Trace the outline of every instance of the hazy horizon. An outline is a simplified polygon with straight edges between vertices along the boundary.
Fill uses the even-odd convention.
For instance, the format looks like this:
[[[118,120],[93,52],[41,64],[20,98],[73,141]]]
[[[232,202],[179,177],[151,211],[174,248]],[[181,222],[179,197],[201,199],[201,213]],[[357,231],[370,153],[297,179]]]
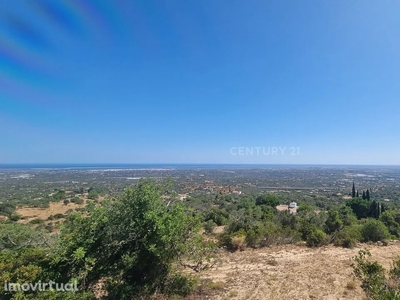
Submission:
[[[153,168],[158,167],[169,168],[180,167],[192,169],[198,168],[198,167],[207,169],[208,168],[232,168],[261,167],[259,168],[268,167],[295,167],[293,168],[302,167],[310,167],[355,168],[395,168],[400,167],[400,165],[374,165],[338,164],[248,164],[244,163],[240,164],[226,163],[227,164],[209,163],[14,163],[0,163],[0,169],[25,169],[44,169],[49,168],[58,169],[83,168],[83,169],[90,168],[100,169],[111,168],[121,169],[138,168]]]

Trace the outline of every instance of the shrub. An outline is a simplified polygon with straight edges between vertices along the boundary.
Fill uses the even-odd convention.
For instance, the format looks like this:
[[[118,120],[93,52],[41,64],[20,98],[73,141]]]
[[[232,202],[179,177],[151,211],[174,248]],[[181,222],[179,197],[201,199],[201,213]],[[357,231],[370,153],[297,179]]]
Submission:
[[[45,228],[48,232],[52,232],[54,230],[54,226],[49,224],[45,226]]]
[[[399,270],[400,263],[399,259],[393,263],[388,278],[386,275],[386,270],[378,262],[368,260],[371,255],[368,250],[360,250],[358,256],[354,257],[354,262],[352,265],[355,276],[360,279],[362,283],[361,287],[366,292],[370,299],[377,300],[400,300],[400,289],[399,280],[400,268]]]
[[[187,244],[200,230],[200,223],[198,218],[181,202],[168,206],[161,197],[161,187],[150,180],[141,180],[132,188],[128,188],[122,196],[114,200],[105,200],[99,206],[89,205],[86,214],[73,213],[69,215],[61,232],[59,246],[53,266],[61,275],[62,279],[66,281],[77,279],[82,290],[88,290],[101,279],[106,278],[105,286],[110,299],[138,299],[167,289],[168,280],[171,276],[171,269],[173,265],[187,250]],[[182,283],[182,279],[176,278],[171,283],[178,282]]]
[[[213,208],[206,217],[205,219],[206,221],[210,220],[214,222],[215,224],[219,226],[226,225],[228,222],[229,217],[229,213],[225,210],[223,209]]]
[[[391,211],[386,211],[381,214],[379,218],[379,220],[383,222],[388,229],[391,235],[395,236],[396,238],[400,237],[400,225],[396,219],[398,219],[399,213],[393,210],[389,210]]]
[[[336,246],[340,246],[348,248],[353,248],[356,244],[358,242],[362,240],[361,230],[361,226],[357,225],[353,225],[351,226],[347,226],[342,229],[336,236],[334,239],[334,243]]]
[[[44,220],[39,218],[37,218],[32,220],[28,223],[33,224],[43,224],[44,222]]]
[[[287,228],[283,228],[278,224],[270,222],[265,222],[263,226],[264,226],[262,234],[263,234],[260,242],[259,243],[259,247],[266,247],[276,245],[280,245],[294,243],[301,240],[301,235],[298,231]]]
[[[99,195],[99,193],[95,190],[91,190],[88,192],[88,196],[86,196],[90,199],[94,200],[98,199]]]
[[[58,214],[53,215],[53,219],[60,219],[65,217],[65,215],[60,213],[56,213]]]
[[[220,247],[224,247],[229,250],[233,250],[231,248],[231,242],[232,234],[231,234],[227,232],[223,232],[218,236],[219,244]]]
[[[10,217],[9,216],[10,221],[18,222],[16,221],[20,220],[21,216],[15,213],[12,213]]]
[[[73,203],[77,204],[81,204],[85,201],[83,200],[82,199],[78,197],[75,197],[70,200],[72,204]]]
[[[362,229],[361,230],[362,237],[365,242],[371,241],[374,242],[381,241],[390,237],[390,235],[388,229],[383,222],[373,219],[368,219],[363,225]]]
[[[163,292],[168,295],[172,295],[185,296],[192,294],[197,284],[197,280],[194,278],[186,276],[184,276],[180,274],[175,274],[170,276],[171,277],[167,279],[166,287],[164,291]]]
[[[7,203],[0,203],[0,215],[9,216],[14,213],[16,206],[15,208],[15,204]]]
[[[204,229],[207,234],[211,234],[212,233],[214,229],[217,225],[214,221],[210,220],[208,220],[208,221],[204,223]]]
[[[318,247],[327,244],[327,235],[320,229],[314,228],[311,232],[307,237],[306,242],[308,247]]]
[[[41,247],[45,245],[47,246],[51,244],[51,240],[40,227],[33,228],[29,225],[20,224],[16,223],[0,223],[0,253],[4,250],[17,251],[15,250],[33,247]],[[0,269],[2,272],[2,268],[0,264]]]
[[[242,235],[236,235],[238,236],[233,236],[231,239],[231,247],[233,251],[240,250],[244,250],[246,246],[246,236]]]

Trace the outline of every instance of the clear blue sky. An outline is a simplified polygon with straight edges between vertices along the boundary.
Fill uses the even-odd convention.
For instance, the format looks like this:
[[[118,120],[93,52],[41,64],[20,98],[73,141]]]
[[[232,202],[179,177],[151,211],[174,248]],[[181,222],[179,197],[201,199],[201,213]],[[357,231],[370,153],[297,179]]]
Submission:
[[[202,0],[118,0],[0,0],[0,163],[273,163],[308,164],[400,164],[400,2],[385,0],[286,1]],[[272,155],[270,147],[280,147],[285,150]]]

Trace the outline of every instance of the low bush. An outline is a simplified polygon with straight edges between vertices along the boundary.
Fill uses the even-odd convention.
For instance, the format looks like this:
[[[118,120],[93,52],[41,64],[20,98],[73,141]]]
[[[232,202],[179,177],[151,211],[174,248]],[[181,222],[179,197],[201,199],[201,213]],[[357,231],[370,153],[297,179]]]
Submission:
[[[339,231],[333,241],[336,246],[341,246],[347,248],[353,248],[356,244],[362,240],[361,227],[362,226],[356,225],[351,225],[353,226],[348,226],[344,227],[340,232]]]
[[[379,300],[400,300],[400,260],[394,261],[391,268],[388,273],[378,262],[370,260],[371,253],[367,250],[360,250],[358,256],[353,258],[354,261],[352,265],[355,276],[362,281],[361,286],[368,296],[368,299]]]
[[[367,242],[370,241],[375,242],[384,240],[389,238],[390,236],[388,229],[383,222],[380,221],[375,219],[368,219],[363,225],[361,230],[361,234],[363,239],[363,241]]]
[[[208,221],[204,223],[204,229],[207,234],[211,234],[212,233],[214,229],[217,225],[214,221],[210,220],[208,220]]]
[[[308,247],[317,247],[322,246],[327,244],[328,242],[327,236],[323,230],[315,228],[317,229],[313,229],[307,237],[306,242]]]
[[[233,236],[231,239],[231,248],[233,251],[240,250],[242,251],[243,250],[246,248],[246,236],[244,235],[236,235],[238,236]]]
[[[77,204],[81,204],[85,201],[83,200],[82,199],[78,197],[75,197],[71,199],[70,202],[73,203]]]

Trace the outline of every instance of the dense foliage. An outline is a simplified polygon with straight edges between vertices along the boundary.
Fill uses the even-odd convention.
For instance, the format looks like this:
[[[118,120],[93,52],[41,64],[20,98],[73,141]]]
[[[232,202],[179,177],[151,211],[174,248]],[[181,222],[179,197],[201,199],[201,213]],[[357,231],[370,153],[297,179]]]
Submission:
[[[192,280],[174,271],[173,264],[184,257],[186,262],[191,260],[190,254],[197,257],[195,263],[199,264],[202,258],[198,251],[193,251],[192,242],[202,246],[201,240],[197,238],[200,227],[199,219],[181,203],[169,205],[161,199],[161,186],[148,181],[143,181],[128,190],[116,200],[106,200],[100,205],[91,204],[85,213],[71,213],[65,223],[57,241],[54,245],[39,244],[40,234],[33,234],[28,227],[23,227],[27,231],[21,233],[21,224],[0,224],[9,231],[2,239],[3,250],[0,254],[0,267],[3,271],[1,280],[11,282],[35,282],[52,280],[56,282],[70,282],[77,281],[80,291],[73,294],[79,299],[94,297],[94,291],[101,291],[103,298],[118,299],[130,299],[158,293],[177,294],[189,293],[194,285]],[[23,299],[20,294],[2,290],[0,294],[4,299]],[[36,293],[25,294],[25,299],[41,297],[45,294],[51,299],[49,293]],[[71,293],[60,293],[56,299],[72,299]],[[202,251],[207,254],[207,243]],[[27,243],[28,238],[35,242]],[[18,241],[14,236],[19,237]]]

